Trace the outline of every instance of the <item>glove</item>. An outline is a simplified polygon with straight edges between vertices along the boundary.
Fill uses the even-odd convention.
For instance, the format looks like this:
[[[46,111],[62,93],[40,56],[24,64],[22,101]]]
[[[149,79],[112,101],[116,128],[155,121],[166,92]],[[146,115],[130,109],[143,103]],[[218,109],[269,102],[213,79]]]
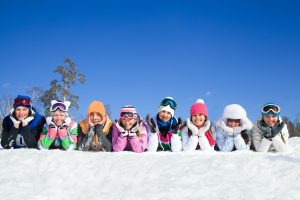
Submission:
[[[206,131],[208,131],[211,125],[211,123],[208,119],[204,124],[205,125],[198,130],[198,135],[199,137],[203,137],[204,136]]]
[[[138,122],[135,126],[130,129],[129,136],[136,136],[136,132],[138,131],[140,127],[139,123]]]
[[[120,126],[118,122],[116,122],[116,126],[118,130],[119,130],[121,135],[124,137],[128,136],[128,132],[126,131],[125,130],[125,129]]]
[[[156,133],[156,125],[154,121],[150,116],[151,115],[147,115],[146,118],[147,124],[149,125],[151,133]]]
[[[174,125],[173,125],[172,129],[175,131],[172,133],[177,134],[178,129],[180,128],[182,124],[182,120],[180,116],[178,119],[178,122]]]
[[[261,130],[263,135],[266,139],[271,140],[272,136],[272,129],[268,126],[264,126],[260,121],[258,124],[258,128]]]
[[[279,122],[281,123],[276,123],[276,125],[271,128],[272,138],[276,136],[277,134],[281,132],[285,124],[283,123],[285,122]]]
[[[59,127],[57,131],[57,134],[61,140],[63,140],[67,138],[68,137],[68,133],[65,125],[63,125]]]
[[[190,129],[192,131],[192,135],[198,136],[198,128],[191,122],[189,118],[186,120],[186,124],[189,130]]]
[[[47,135],[52,139],[56,138],[57,134],[58,136],[57,129],[58,128],[53,128],[55,127],[51,128],[49,126],[49,129]]]
[[[21,122],[19,121],[15,121],[14,123],[14,127],[18,129],[20,125]]]
[[[103,125],[99,124],[96,124],[94,127],[95,133],[98,135],[100,135],[101,132],[103,132]]]

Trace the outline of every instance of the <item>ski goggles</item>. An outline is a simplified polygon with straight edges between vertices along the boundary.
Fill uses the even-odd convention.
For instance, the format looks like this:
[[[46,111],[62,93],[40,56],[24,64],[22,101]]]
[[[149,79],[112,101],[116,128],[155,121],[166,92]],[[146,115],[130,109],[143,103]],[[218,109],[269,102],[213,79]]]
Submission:
[[[67,109],[65,104],[61,102],[58,102],[54,104],[50,107],[50,112],[54,112],[59,109],[60,110],[64,112],[67,112]]]
[[[135,118],[137,115],[137,113],[129,112],[121,112],[120,114],[120,118],[123,119],[127,118],[130,119]]]
[[[239,119],[235,119],[227,118],[227,122],[229,122],[240,123],[242,121]]]
[[[31,104],[30,99],[24,98],[18,98],[14,99],[14,104],[13,102],[14,107],[20,106],[31,107]]]
[[[280,113],[280,107],[278,105],[274,104],[269,104],[265,105],[262,109],[262,112],[263,116],[270,114],[272,114],[279,115]]]
[[[176,102],[172,99],[166,98],[161,101],[161,106],[165,106],[169,105],[172,109],[176,110],[177,106]]]

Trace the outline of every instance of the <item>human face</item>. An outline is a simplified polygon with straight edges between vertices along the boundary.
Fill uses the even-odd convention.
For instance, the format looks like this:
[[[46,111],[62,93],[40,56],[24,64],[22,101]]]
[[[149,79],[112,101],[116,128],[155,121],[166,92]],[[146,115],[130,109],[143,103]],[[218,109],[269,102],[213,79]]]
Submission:
[[[203,123],[204,125],[206,119],[205,115],[201,114],[196,114],[192,115],[192,123],[193,121],[194,125],[199,126],[203,126]]]
[[[126,130],[129,130],[137,121],[137,119],[135,118],[129,118],[125,117],[127,118],[121,118],[121,122],[123,126]]]
[[[234,128],[240,126],[240,119],[232,119],[228,118],[227,121],[227,126],[231,128]]]
[[[15,111],[15,117],[20,121],[28,117],[29,115],[29,110],[28,108],[23,106],[20,106],[16,108]]]
[[[269,114],[265,116],[264,115],[263,119],[266,124],[271,127],[272,127],[276,124],[279,119],[276,115],[270,114]]]
[[[159,113],[159,119],[163,121],[164,122],[166,122],[170,120],[172,116],[170,112],[163,110],[160,112]]]
[[[65,119],[66,119],[66,113],[61,111],[59,109],[55,111],[52,116],[53,122],[58,126],[62,125],[63,124]]]
[[[103,116],[99,113],[95,112],[92,112],[90,115],[90,121],[94,124],[98,124],[103,120]]]

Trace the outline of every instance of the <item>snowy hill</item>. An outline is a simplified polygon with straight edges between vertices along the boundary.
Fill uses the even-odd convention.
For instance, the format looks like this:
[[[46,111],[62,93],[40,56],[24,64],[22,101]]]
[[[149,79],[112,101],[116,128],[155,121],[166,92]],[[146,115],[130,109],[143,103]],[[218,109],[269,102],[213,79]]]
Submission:
[[[226,153],[217,152],[213,153],[207,152],[184,152],[176,153],[166,152],[137,154],[129,152],[114,153],[68,152],[56,150],[48,151],[42,151],[25,149],[21,150],[0,150],[0,159],[1,163],[0,172],[0,185],[1,199],[9,200],[22,199],[50,200],[57,199],[91,199],[126,199],[130,200],[137,199],[224,199],[286,199],[300,199],[300,138],[290,138],[292,148],[290,152],[282,154],[274,153],[259,153],[250,151]]]

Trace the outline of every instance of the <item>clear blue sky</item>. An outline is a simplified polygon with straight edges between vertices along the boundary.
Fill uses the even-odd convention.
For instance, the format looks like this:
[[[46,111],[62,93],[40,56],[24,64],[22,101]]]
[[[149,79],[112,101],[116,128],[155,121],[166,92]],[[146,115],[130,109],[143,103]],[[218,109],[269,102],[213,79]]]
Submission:
[[[224,106],[233,103],[238,103],[245,107],[251,120],[256,120],[260,115],[261,106],[267,102],[276,102],[281,106],[283,114],[294,120],[300,108],[300,1],[213,1],[93,1],[85,0],[80,3],[72,1],[0,1],[0,96],[24,94],[29,87],[40,86],[48,90],[50,81],[57,76],[52,72],[58,65],[62,65],[65,57],[71,58],[77,65],[81,72],[86,75],[87,81],[85,85],[76,85],[72,91],[80,97],[78,114],[84,116],[89,104],[94,100],[100,100],[111,106],[113,119],[117,117],[121,107],[126,104],[134,104],[143,117],[148,113],[155,114],[162,98],[166,96],[173,96],[178,104],[177,116],[188,117],[191,104],[198,98],[203,98],[208,106],[210,119],[215,120],[222,114]]]

